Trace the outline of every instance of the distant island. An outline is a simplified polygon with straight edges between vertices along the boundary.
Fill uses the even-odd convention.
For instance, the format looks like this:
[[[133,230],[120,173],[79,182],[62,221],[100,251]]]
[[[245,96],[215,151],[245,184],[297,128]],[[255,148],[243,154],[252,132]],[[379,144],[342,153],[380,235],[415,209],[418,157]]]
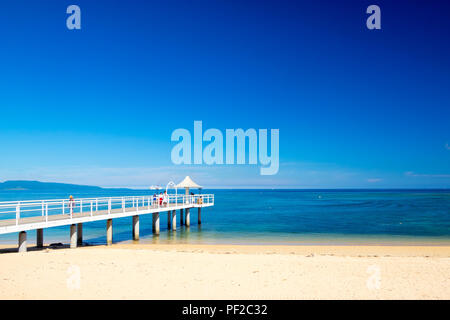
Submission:
[[[19,180],[12,181],[7,181],[0,183],[0,191],[25,191],[48,192],[100,192],[108,190],[132,190],[125,188],[104,188],[96,186],[91,186],[71,184],[62,183],[46,182],[35,181]]]

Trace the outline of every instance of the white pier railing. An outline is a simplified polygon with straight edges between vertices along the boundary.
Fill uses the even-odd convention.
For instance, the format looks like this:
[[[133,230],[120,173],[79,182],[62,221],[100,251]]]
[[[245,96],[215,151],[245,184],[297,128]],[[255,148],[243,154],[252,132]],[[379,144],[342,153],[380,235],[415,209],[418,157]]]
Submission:
[[[98,198],[62,199],[38,200],[12,201],[6,201],[0,202],[0,226],[9,226],[13,225],[18,226],[25,223],[44,222],[58,218],[58,220],[73,219],[81,217],[97,216],[106,214],[111,215],[129,212],[139,212],[158,209],[162,211],[173,210],[182,207],[197,207],[214,205],[214,194],[184,195],[175,195],[171,194],[164,197],[147,195],[143,196],[105,197]]]

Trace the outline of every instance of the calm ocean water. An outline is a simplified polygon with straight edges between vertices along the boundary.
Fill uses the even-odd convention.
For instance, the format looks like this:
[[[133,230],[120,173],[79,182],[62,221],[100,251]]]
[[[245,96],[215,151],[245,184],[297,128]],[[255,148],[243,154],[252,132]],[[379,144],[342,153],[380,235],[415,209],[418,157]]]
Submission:
[[[166,243],[271,244],[387,244],[450,244],[450,191],[428,190],[382,190],[374,191],[300,190],[204,190],[203,193],[215,193],[215,207],[202,209],[202,227],[197,226],[197,210],[191,210],[191,228],[180,228],[175,232],[167,231],[167,214],[161,214],[161,233],[159,237],[152,236],[151,227],[151,215],[142,215],[140,222],[141,243]],[[13,200],[68,198],[68,194],[19,191],[15,192],[0,192],[0,201]],[[84,241],[93,244],[102,244],[106,243],[105,221],[84,224]],[[113,242],[131,242],[131,218],[113,219]],[[44,230],[44,242],[69,242],[69,226],[48,229]],[[113,192],[103,193],[82,193],[74,194],[75,198],[101,196],[134,195],[154,194],[149,191],[121,191],[119,195]],[[0,244],[17,244],[17,234],[0,235]],[[32,245],[35,240],[35,232],[29,232],[29,241]],[[176,217],[179,224],[179,211]]]

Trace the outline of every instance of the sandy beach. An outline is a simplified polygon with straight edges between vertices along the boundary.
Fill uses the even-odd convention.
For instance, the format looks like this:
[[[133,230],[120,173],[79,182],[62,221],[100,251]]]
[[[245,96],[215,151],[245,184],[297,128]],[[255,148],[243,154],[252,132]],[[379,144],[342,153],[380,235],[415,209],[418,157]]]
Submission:
[[[450,299],[450,247],[446,246],[283,246],[171,245],[118,244],[108,247],[104,246],[86,247],[74,249],[47,249],[18,253],[3,249],[0,255],[0,299]]]

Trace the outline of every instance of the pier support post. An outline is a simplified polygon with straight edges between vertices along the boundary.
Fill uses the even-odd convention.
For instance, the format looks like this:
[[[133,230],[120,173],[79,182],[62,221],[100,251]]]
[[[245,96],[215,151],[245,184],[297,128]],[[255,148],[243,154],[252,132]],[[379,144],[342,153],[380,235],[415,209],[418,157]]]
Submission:
[[[172,215],[171,216],[172,211],[170,209],[167,213],[167,217],[168,229],[169,230],[171,229]]]
[[[19,231],[18,248],[18,252],[26,252],[27,250],[27,235],[25,231],[21,231],[20,233]]]
[[[201,223],[201,207],[198,207],[198,225],[202,224]]]
[[[184,223],[183,218],[184,209],[180,209],[180,225],[181,227]]]
[[[173,210],[172,213],[172,230],[175,231],[176,231],[176,210]]]
[[[132,234],[133,232],[133,240],[137,241],[138,239],[139,241],[139,215],[136,215],[132,217],[132,221],[133,229]]]
[[[38,248],[42,248],[43,246],[43,229],[37,229],[36,232],[36,245]]]
[[[152,229],[154,234],[159,235],[160,231],[159,213],[160,212],[156,212],[152,214],[153,221],[152,225]]]
[[[108,219],[107,222],[106,229],[107,227],[107,245],[112,245],[113,232],[112,227],[112,219]]]
[[[185,220],[186,227],[190,227],[190,209],[188,208],[186,208],[186,215],[185,219],[186,221]]]
[[[70,224],[70,248],[76,248],[77,246],[77,228],[76,224],[72,224],[71,226]]]
[[[78,223],[77,226],[77,245],[80,245],[81,246],[83,242],[83,225],[82,223]]]

